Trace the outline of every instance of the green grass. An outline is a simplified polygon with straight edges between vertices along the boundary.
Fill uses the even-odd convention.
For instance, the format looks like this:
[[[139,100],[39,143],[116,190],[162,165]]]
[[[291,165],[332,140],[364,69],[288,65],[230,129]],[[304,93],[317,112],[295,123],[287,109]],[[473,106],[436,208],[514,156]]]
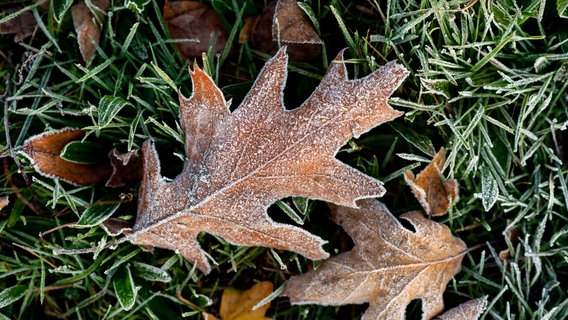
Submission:
[[[311,64],[291,63],[285,99],[288,106],[298,106],[318,83],[331,60],[342,47],[348,47],[350,77],[362,77],[388,61],[397,60],[412,72],[389,103],[407,115],[372,131],[343,148],[339,159],[386,182],[387,193],[383,200],[396,215],[420,207],[402,178],[403,167],[417,168],[443,145],[449,157],[443,174],[460,182],[460,200],[446,217],[437,220],[448,225],[470,247],[478,246],[465,257],[462,271],[450,283],[444,297],[448,308],[471,298],[489,295],[489,306],[482,319],[559,319],[568,318],[568,229],[567,153],[568,20],[558,16],[555,1],[428,1],[306,1],[326,46],[321,58]],[[3,157],[0,195],[10,195],[11,204],[0,212],[0,318],[157,318],[161,319],[200,318],[200,308],[215,313],[224,287],[248,288],[256,281],[270,280],[278,288],[289,275],[306,270],[311,262],[296,254],[263,248],[234,246],[213,235],[201,234],[199,240],[213,262],[214,271],[206,277],[173,252],[159,249],[152,251],[126,243],[85,255],[53,255],[53,248],[103,246],[112,240],[100,227],[58,229],[40,238],[40,233],[78,220],[87,207],[100,200],[119,202],[121,193],[134,195],[134,201],[120,204],[119,215],[135,216],[137,187],[111,189],[101,186],[77,187],[35,174],[27,159]],[[0,90],[8,117],[8,129],[2,122],[2,155],[9,156],[7,130],[14,151],[26,138],[50,129],[77,127],[89,131],[89,139],[125,151],[140,147],[150,136],[156,142],[162,158],[175,164],[166,168],[164,174],[172,178],[181,169],[183,148],[178,118],[178,92],[190,97],[191,84],[186,63],[180,58],[160,17],[161,1],[150,0],[140,13],[127,9],[122,1],[113,1],[96,57],[87,63],[81,61],[69,11],[58,24],[51,12],[28,6],[41,24],[33,40],[14,45],[11,35],[0,35]],[[236,106],[242,99],[268,56],[236,41],[244,17],[261,13],[262,4],[247,0],[210,2],[234,36],[232,54],[206,55],[205,67]],[[269,211],[274,220],[295,223],[280,207],[291,208],[304,223],[304,228],[329,240],[328,251],[338,251],[340,229],[326,218],[326,205],[315,201],[304,203],[299,199],[283,199],[287,206],[273,206]],[[276,298],[267,316],[279,319],[343,319],[360,317],[366,306],[325,307],[315,306],[290,306],[286,298]],[[115,288],[138,290],[129,312],[121,306]],[[105,96],[121,99],[121,108],[113,118],[104,113]],[[420,317],[419,303],[408,308],[409,319]],[[502,262],[497,255],[501,250],[510,249],[511,258]],[[520,231],[518,241],[512,241],[504,235],[514,229]]]

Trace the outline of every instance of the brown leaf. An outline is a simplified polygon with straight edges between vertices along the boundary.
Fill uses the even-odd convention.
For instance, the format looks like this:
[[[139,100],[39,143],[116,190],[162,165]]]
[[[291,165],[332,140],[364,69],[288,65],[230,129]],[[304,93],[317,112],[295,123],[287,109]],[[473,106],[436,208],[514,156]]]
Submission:
[[[405,68],[395,63],[389,63],[367,77],[357,80],[348,80],[342,54],[338,56],[320,85],[302,106],[293,110],[285,110],[282,100],[282,93],[287,71],[287,57],[284,48],[266,64],[244,101],[234,112],[230,112],[220,89],[216,87],[212,79],[197,67],[191,73],[193,84],[193,96],[189,99],[181,97],[180,114],[182,127],[185,134],[187,161],[181,174],[168,184],[161,178],[157,151],[149,141],[143,145],[144,175],[139,194],[137,221],[128,239],[134,243],[176,250],[205,273],[210,272],[210,266],[196,239],[199,232],[208,232],[222,237],[235,245],[264,246],[297,252],[311,259],[323,259],[329,255],[322,249],[323,240],[297,227],[273,222],[265,210],[278,199],[290,196],[297,196],[319,199],[354,207],[356,199],[380,196],[385,192],[382,183],[338,161],[335,156],[340,147],[353,137],[357,137],[374,127],[401,115],[386,103],[386,99],[400,84],[408,74]]]
[[[266,303],[255,310],[252,310],[257,304],[273,292],[273,283],[266,281],[255,284],[253,287],[243,292],[240,292],[233,289],[224,289],[221,301],[220,314],[221,320],[268,320],[265,315],[270,306],[270,303]],[[216,318],[208,314],[207,315],[206,319],[217,319]]]
[[[228,40],[228,34],[221,21],[214,10],[205,4],[195,1],[180,1],[174,2],[166,1],[163,10],[163,16],[170,34],[173,39],[188,39],[188,42],[179,42],[175,44],[184,59],[190,59],[196,57],[200,57],[203,52],[208,52],[211,44],[213,43],[213,53],[222,52]]]
[[[298,5],[296,0],[281,0],[277,2],[273,1],[268,4],[261,16],[246,19],[243,30],[239,38],[242,43],[249,39],[252,46],[257,49],[267,53],[274,54],[278,49],[278,41],[288,46],[288,51],[291,60],[298,61],[310,61],[317,57],[321,54],[321,45],[323,43],[313,28],[308,18]]]
[[[112,167],[112,173],[109,179],[106,183],[106,187],[120,187],[138,182],[142,179],[143,173],[143,164],[140,150],[138,149],[125,153],[121,153],[114,148],[109,154]]]
[[[34,136],[25,141],[20,152],[32,161],[34,167],[37,172],[45,176],[58,178],[75,185],[86,185],[97,184],[107,179],[112,171],[111,167],[107,164],[82,164],[70,162],[65,160],[60,157],[60,153],[67,144],[73,141],[79,141],[84,137],[85,131],[78,129],[62,129],[64,130],[53,131]]]
[[[313,28],[308,18],[299,6],[296,0],[279,0],[274,15],[272,27],[272,35],[273,39],[280,39],[281,43],[285,44],[298,43],[307,44],[305,43],[316,44],[324,44]]]
[[[1,196],[0,199],[0,210],[6,207],[9,203],[9,197],[7,196]]]
[[[15,34],[14,42],[20,42],[33,34],[37,26],[37,23],[33,15],[30,11],[25,11],[17,16],[3,23],[0,23],[0,34]],[[9,14],[17,11],[21,9],[21,7],[15,7],[4,10],[4,13]]]
[[[96,45],[100,43],[101,27],[100,18],[106,15],[106,11],[109,7],[109,3],[108,0],[91,0],[92,4],[97,8],[94,7],[95,15],[86,4],[84,0],[80,0],[79,3],[72,6],[72,15],[74,27],[77,34],[79,48],[84,61],[88,61],[96,52]]]
[[[424,217],[418,212],[409,212],[401,216],[413,225],[416,231],[412,232],[404,228],[383,204],[372,199],[358,201],[361,209],[332,206],[332,218],[353,238],[354,246],[352,250],[338,255],[326,261],[316,269],[288,280],[283,295],[288,296],[293,304],[305,304],[338,305],[370,303],[368,308],[362,319],[404,319],[406,306],[414,299],[422,298],[423,319],[429,319],[444,309],[442,295],[451,277],[459,272],[466,247],[462,241],[452,236],[449,228]]]
[[[487,305],[487,296],[485,296],[480,298],[468,301],[460,305],[447,311],[439,316],[435,318],[438,320],[478,320],[482,312],[486,309]]]
[[[512,224],[511,220],[507,220],[507,227],[504,233],[504,237],[507,244],[509,248],[499,251],[499,259],[503,261],[509,259],[513,258],[514,250],[512,253],[511,249],[515,250],[520,242],[520,238],[524,237],[523,231],[518,228],[514,226],[510,228],[511,222]]]
[[[450,206],[458,201],[458,186],[456,180],[445,180],[441,173],[445,162],[444,149],[443,146],[432,160],[430,164],[421,172],[415,177],[411,171],[406,171],[404,177],[407,183],[423,208],[428,215],[439,216],[446,214]]]
[[[112,236],[116,236],[122,234],[128,234],[132,228],[135,222],[124,220],[119,218],[115,218],[111,217],[100,224],[100,225],[108,234]]]

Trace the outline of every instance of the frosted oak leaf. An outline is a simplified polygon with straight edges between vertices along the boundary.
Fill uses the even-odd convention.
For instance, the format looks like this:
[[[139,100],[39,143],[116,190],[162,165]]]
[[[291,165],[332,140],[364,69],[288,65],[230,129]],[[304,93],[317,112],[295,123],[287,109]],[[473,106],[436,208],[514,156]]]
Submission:
[[[160,165],[156,150],[151,142],[146,142],[143,147],[144,175],[140,190],[137,219],[130,233],[124,239],[138,244],[175,250],[205,273],[211,268],[196,238],[200,232],[215,234],[236,245],[261,246],[293,251],[312,259],[322,259],[329,256],[321,247],[325,241],[297,227],[275,222],[267,215],[266,208],[279,199],[290,196],[298,196],[327,201],[355,208],[355,199],[381,196],[384,192],[381,182],[346,165],[334,158],[340,147],[350,139],[403,114],[389,107],[386,100],[405,78],[409,72],[401,65],[391,62],[363,79],[348,80],[342,53],[335,59],[325,77],[309,98],[298,109],[286,110],[283,104],[282,94],[287,74],[287,55],[282,48],[263,68],[251,90],[237,109],[231,113],[220,89],[197,65],[191,73],[193,88],[191,98],[180,97],[180,118],[185,137],[186,162],[181,173],[171,182],[165,182],[160,175]]]
[[[332,206],[332,216],[334,221],[341,225],[354,241],[354,246],[351,251],[342,253],[326,261],[316,269],[288,280],[283,295],[288,296],[293,304],[305,304],[338,305],[370,303],[361,320],[378,319],[405,319],[406,306],[414,299],[419,297],[422,301],[423,319],[430,319],[444,309],[442,295],[449,280],[461,270],[461,263],[467,248],[462,241],[452,236],[449,228],[427,219],[418,211],[406,213],[401,216],[413,225],[415,232],[406,229],[388,210],[384,205],[373,199],[359,200],[360,209]]]

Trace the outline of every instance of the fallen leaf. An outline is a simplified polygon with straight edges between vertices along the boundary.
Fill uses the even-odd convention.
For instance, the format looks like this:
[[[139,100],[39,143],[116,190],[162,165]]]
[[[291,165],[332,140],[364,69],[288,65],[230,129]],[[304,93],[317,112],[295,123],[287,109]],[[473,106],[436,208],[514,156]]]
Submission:
[[[405,172],[404,177],[408,185],[410,186],[413,193],[427,214],[433,216],[440,216],[446,214],[451,204],[454,204],[458,199],[458,186],[456,180],[445,180],[441,173],[445,162],[444,149],[443,146],[432,160],[430,164],[421,172],[415,178],[413,173],[410,170]]]
[[[267,303],[254,310],[253,309],[257,304],[270,295],[273,291],[273,283],[266,281],[256,284],[246,291],[242,292],[232,289],[224,289],[221,301],[220,314],[221,320],[267,320],[270,318],[264,317],[271,304]],[[217,318],[208,313],[204,313],[204,318],[212,320]]]
[[[510,227],[511,220],[507,220],[507,227],[503,234],[508,247],[508,248],[500,251],[498,256],[500,260],[505,261],[505,260],[513,258],[513,252],[511,252],[510,248],[514,250],[516,249],[520,241],[523,236],[523,231],[516,227]]]
[[[0,199],[0,210],[7,206],[9,203],[9,197],[7,196],[1,196]]]
[[[109,3],[108,0],[91,0],[91,2],[95,7],[92,11],[87,5],[84,0],[80,0],[78,3],[72,6],[72,15],[74,27],[77,34],[79,48],[84,61],[88,61],[96,52],[96,46],[100,43],[101,27],[100,19],[104,16],[106,16],[106,11],[109,7]],[[93,11],[96,13],[96,17],[93,12]]]
[[[37,27],[37,23],[33,15],[30,11],[25,11],[17,16],[3,23],[0,23],[0,34],[14,34],[14,42],[21,42],[26,38],[32,35]],[[13,7],[13,8],[4,9],[3,13],[10,14],[17,11],[21,9],[21,7]]]
[[[296,0],[271,1],[266,7],[261,16],[245,19],[243,30],[239,38],[241,42],[249,41],[253,47],[261,51],[273,54],[278,50],[280,44],[287,45],[287,50],[291,60],[298,61],[308,61],[312,60],[320,55],[323,42],[317,34],[306,15],[299,6]]]
[[[487,296],[485,296],[480,298],[468,301],[458,306],[447,311],[434,319],[438,320],[478,320],[482,312],[486,309],[487,305]]]
[[[118,150],[114,149],[108,155],[110,159],[112,167],[112,173],[106,184],[107,187],[121,187],[127,185],[132,184],[141,180],[143,175],[143,166],[141,152],[139,149],[124,153],[120,153]]]
[[[228,34],[221,21],[214,10],[205,4],[195,1],[179,1],[175,2],[165,1],[163,9],[163,16],[170,34],[173,39],[186,39],[189,41],[183,42],[176,42],[175,44],[184,59],[189,59],[201,56],[203,52],[208,52],[211,45],[213,45],[213,52],[217,53],[222,51],[226,45],[228,40]]]
[[[124,219],[116,218],[111,217],[100,224],[100,225],[109,235],[113,236],[117,236],[121,234],[128,234],[132,229],[134,222],[125,220]]]
[[[81,140],[85,134],[84,130],[76,129],[65,129],[61,130],[47,132],[32,137],[24,142],[21,148],[20,153],[29,158],[32,162],[36,171],[42,175],[53,178],[58,178],[75,185],[90,185],[100,183],[108,178],[112,169],[108,164],[85,164],[70,162],[65,160],[60,157],[61,152],[68,143]]]
[[[261,246],[293,251],[312,259],[322,259],[329,256],[322,248],[325,241],[297,227],[275,222],[267,215],[266,208],[277,200],[289,196],[298,196],[323,200],[347,206],[355,206],[356,199],[380,196],[385,192],[382,183],[342,163],[334,157],[340,147],[353,137],[358,137],[373,127],[404,114],[391,108],[385,101],[407,76],[407,70],[399,64],[389,63],[363,79],[348,80],[341,52],[319,86],[303,105],[293,110],[285,110],[282,98],[283,87],[287,74],[287,57],[284,47],[276,56],[269,60],[241,105],[233,112],[229,111],[227,102],[213,80],[196,66],[191,73],[193,84],[193,96],[189,99],[180,97],[180,118],[185,137],[186,162],[182,172],[170,183],[164,181],[160,174],[160,165],[155,147],[148,141],[143,146],[144,175],[139,194],[137,219],[131,234],[126,238],[133,243],[176,250],[205,273],[210,272],[210,266],[196,239],[200,232],[215,234],[236,245]]]
[[[351,251],[342,253],[326,261],[316,269],[290,279],[286,283],[283,295],[288,296],[293,304],[305,304],[338,305],[370,303],[362,319],[404,319],[406,308],[410,301],[417,298],[422,299],[423,319],[429,319],[443,310],[443,293],[449,280],[460,271],[463,257],[467,248],[462,241],[452,236],[449,228],[426,218],[416,210],[400,216],[415,227],[414,232],[404,228],[400,222],[389,212],[385,205],[372,199],[359,200],[360,209],[332,206],[332,218],[353,238],[354,246]]]
[[[279,39],[284,44],[298,43],[307,44],[324,44],[313,28],[309,20],[298,4],[296,0],[279,0],[276,6],[272,27],[272,35],[273,39]]]

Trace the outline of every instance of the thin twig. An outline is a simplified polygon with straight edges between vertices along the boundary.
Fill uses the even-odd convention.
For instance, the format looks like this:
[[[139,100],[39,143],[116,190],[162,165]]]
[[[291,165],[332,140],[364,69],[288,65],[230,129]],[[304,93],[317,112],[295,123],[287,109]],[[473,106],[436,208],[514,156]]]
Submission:
[[[26,251],[40,259],[50,266],[55,269],[57,268],[57,266],[53,264],[53,263],[42,257],[38,254],[32,249],[19,244],[14,242],[11,244],[25,250]]]

